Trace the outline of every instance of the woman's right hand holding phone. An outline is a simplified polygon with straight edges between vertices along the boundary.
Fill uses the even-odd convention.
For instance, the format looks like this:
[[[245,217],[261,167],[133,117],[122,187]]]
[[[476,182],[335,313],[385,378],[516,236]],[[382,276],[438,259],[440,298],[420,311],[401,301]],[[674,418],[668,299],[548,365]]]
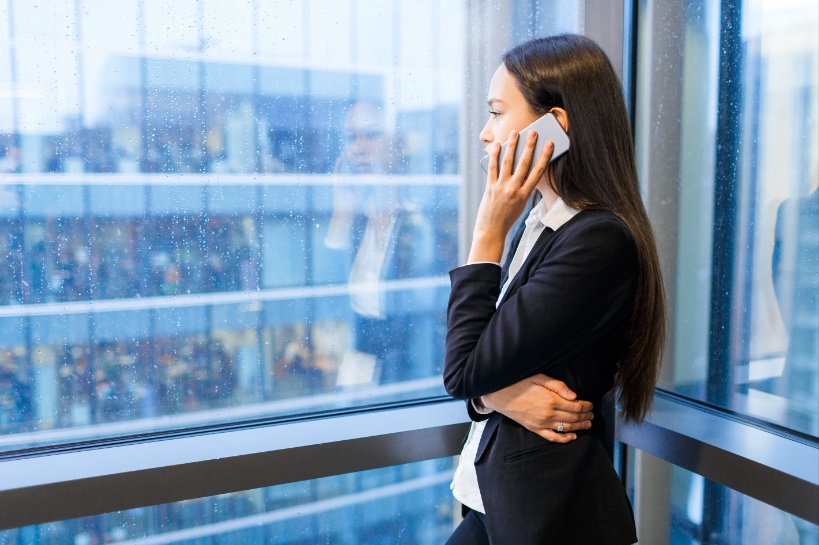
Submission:
[[[515,222],[523,212],[529,199],[545,172],[554,148],[552,141],[546,143],[540,156],[529,171],[537,140],[537,132],[530,131],[524,143],[525,148],[522,156],[513,173],[512,169],[516,149],[519,144],[519,133],[513,130],[509,136],[508,144],[502,160],[500,156],[501,145],[496,141],[491,147],[486,186],[478,211],[468,262],[500,262],[506,237]]]

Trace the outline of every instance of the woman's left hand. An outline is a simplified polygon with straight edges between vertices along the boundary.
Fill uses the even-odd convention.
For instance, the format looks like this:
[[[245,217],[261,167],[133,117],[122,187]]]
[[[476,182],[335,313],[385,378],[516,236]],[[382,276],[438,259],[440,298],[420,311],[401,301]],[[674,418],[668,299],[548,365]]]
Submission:
[[[486,187],[477,215],[468,262],[500,262],[506,237],[511,228],[525,209],[527,201],[545,172],[553,151],[553,144],[550,140],[543,146],[543,150],[530,172],[529,167],[532,163],[537,137],[536,131],[530,131],[526,139],[524,152],[513,173],[512,166],[516,148],[519,143],[519,132],[512,131],[509,137],[507,149],[499,166],[500,143],[493,143],[488,170]]]
[[[488,408],[501,413],[529,430],[552,442],[567,443],[577,438],[574,432],[591,428],[593,416],[593,405],[589,401],[578,400],[576,395],[564,382],[542,374],[538,374],[503,389],[480,398],[480,403]]]

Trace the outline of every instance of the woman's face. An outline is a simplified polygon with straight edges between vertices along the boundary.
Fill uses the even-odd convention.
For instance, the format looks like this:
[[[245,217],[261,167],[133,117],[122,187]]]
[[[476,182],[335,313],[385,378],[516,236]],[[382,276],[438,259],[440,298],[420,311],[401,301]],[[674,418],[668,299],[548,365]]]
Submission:
[[[346,115],[344,124],[345,138],[345,152],[350,163],[356,173],[369,173],[385,171],[390,161],[390,140],[385,130],[385,126],[383,112],[372,104],[365,102],[359,102],[350,107]]]
[[[490,147],[494,142],[503,143],[507,140],[512,130],[520,131],[533,122],[540,116],[533,112],[517,85],[516,81],[502,63],[495,72],[490,82],[488,94],[489,119],[480,134],[480,139],[486,144],[485,153],[490,153]]]

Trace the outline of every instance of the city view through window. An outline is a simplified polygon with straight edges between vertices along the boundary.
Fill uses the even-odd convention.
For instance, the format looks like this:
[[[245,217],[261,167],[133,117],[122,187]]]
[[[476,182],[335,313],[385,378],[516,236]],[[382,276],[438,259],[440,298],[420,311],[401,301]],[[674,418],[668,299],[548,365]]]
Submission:
[[[715,423],[695,457],[684,448],[694,436],[655,421],[640,429],[660,455],[619,436],[616,464],[631,496],[642,540],[649,530],[671,543],[814,543],[819,528],[778,498],[780,488],[757,493],[775,471],[801,480],[801,457],[743,438],[759,431],[800,448],[819,438],[819,203],[819,11],[814,0],[651,0],[605,3],[489,0],[0,0],[0,457],[46,476],[17,490],[8,471],[0,489],[0,545],[131,543],[443,544],[461,516],[449,487],[455,466],[448,450],[405,456],[400,441],[420,431],[437,440],[464,423],[427,423],[393,434],[398,412],[446,408],[442,376],[450,270],[460,265],[483,185],[477,133],[485,122],[487,84],[500,59],[491,56],[531,37],[583,32],[603,45],[622,79],[629,104],[640,182],[660,253],[669,311],[668,343],[656,394],[661,403]],[[356,442],[354,461],[295,476],[273,463],[275,478],[261,482],[243,454],[233,456],[253,477],[235,487],[235,474],[202,478],[214,487],[177,495],[189,440],[236,438],[235,430],[285,437],[301,424],[335,426],[343,440],[313,437],[300,453],[331,449],[335,463],[341,441]],[[124,497],[131,504],[90,508],[4,524],[2,508],[19,491],[38,500],[67,483],[86,482],[70,458],[124,445],[180,454],[153,467],[178,478],[171,495],[142,496],[124,486],[96,486],[88,497]],[[376,417],[390,422],[389,441],[369,427]],[[144,467],[121,471],[138,483]],[[720,481],[729,466],[743,478]]]
[[[232,1],[86,0],[1,0],[0,5],[0,389],[0,452],[223,423],[303,414],[440,395],[449,269],[457,265],[466,10],[460,2],[355,0]],[[453,461],[442,459],[0,532],[1,544],[214,541],[289,543],[392,543],[398,534],[411,543],[438,543],[451,532],[455,510],[448,487]]]
[[[205,423],[302,412],[442,393],[440,382],[448,272],[457,262],[458,162],[464,15],[458,3],[285,2],[287,10],[260,2],[158,2],[147,0],[107,5],[103,2],[9,2],[0,8],[9,24],[0,30],[0,183],[0,240],[5,270],[0,282],[0,450]]]

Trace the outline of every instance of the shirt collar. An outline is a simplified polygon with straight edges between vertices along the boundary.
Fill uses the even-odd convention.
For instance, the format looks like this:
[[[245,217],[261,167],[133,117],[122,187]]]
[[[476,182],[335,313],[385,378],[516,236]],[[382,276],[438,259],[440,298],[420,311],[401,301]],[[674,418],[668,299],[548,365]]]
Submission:
[[[535,222],[539,222],[555,231],[567,222],[580,211],[569,206],[562,200],[559,196],[551,208],[547,209],[542,198],[531,211],[526,221],[527,225],[531,225]]]

